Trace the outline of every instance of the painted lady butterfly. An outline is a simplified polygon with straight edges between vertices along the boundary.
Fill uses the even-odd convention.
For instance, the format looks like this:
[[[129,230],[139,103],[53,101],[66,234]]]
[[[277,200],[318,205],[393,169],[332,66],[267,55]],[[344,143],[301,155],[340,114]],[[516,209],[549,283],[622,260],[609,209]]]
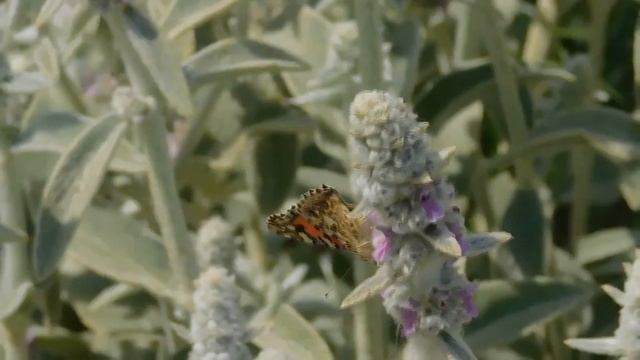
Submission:
[[[314,244],[323,244],[329,247],[353,252],[367,262],[371,259],[372,246],[369,240],[370,236],[370,230],[365,216],[353,212],[353,206],[344,202],[335,189],[322,184],[322,187],[309,190],[303,194],[301,199],[286,212],[270,215],[267,219],[268,228],[278,234],[287,238]]]

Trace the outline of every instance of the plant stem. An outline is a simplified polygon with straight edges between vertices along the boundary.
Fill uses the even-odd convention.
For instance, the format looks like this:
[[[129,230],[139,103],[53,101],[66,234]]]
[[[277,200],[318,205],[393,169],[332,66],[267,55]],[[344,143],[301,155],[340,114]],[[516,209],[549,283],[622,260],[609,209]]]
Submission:
[[[236,25],[235,34],[237,38],[242,39],[247,37],[249,31],[250,9],[250,0],[240,0],[236,6],[235,12],[237,21]]]
[[[156,107],[152,106],[148,113],[136,124],[139,140],[145,151],[148,161],[148,179],[155,216],[159,225],[165,248],[167,252],[170,265],[177,278],[182,297],[186,294],[191,294],[193,286],[192,282],[197,274],[195,255],[190,239],[177,190],[172,164],[169,155],[167,140],[167,133],[164,123],[164,118]],[[119,51],[132,84],[137,93],[151,96],[160,101],[162,100],[149,73],[139,58],[135,57],[135,51],[124,30],[124,22],[120,13],[116,11],[111,11],[104,16],[116,46]]]
[[[195,254],[191,244],[175,182],[173,169],[169,156],[167,141],[167,133],[162,119],[157,110],[153,110],[150,116],[146,116],[137,126],[148,159],[148,177],[151,195],[154,206],[154,212],[159,225],[164,243],[173,272],[176,274],[183,293],[191,293],[192,287],[192,282],[196,275],[197,271],[195,264]]]
[[[202,138],[209,116],[213,110],[224,87],[222,84],[215,84],[206,90],[206,94],[204,96],[204,103],[202,107],[194,117],[189,122],[184,136],[180,143],[179,149],[175,159],[175,166],[177,170],[180,170],[182,164],[187,156],[191,154]]]
[[[382,85],[382,45],[380,15],[380,11],[378,1],[364,0],[355,0],[355,16],[359,31],[359,45],[360,55],[359,59],[360,75],[362,76],[363,88],[371,90],[376,89],[380,89]]]
[[[546,58],[552,39],[551,27],[555,25],[558,17],[558,7],[555,0],[537,0],[538,16],[529,27],[526,38],[523,53],[523,61],[530,66],[536,66],[541,64]]]
[[[382,58],[381,14],[378,1],[362,0],[354,0],[355,16],[359,33],[359,72],[361,76],[363,88],[369,90],[382,88],[383,75]],[[385,358],[385,339],[383,332],[383,326],[384,322],[382,306],[380,301],[371,301],[356,307],[353,311],[355,332],[354,337],[357,360],[381,360]],[[362,262],[358,259],[354,259],[354,273],[356,283],[360,283],[373,274],[373,267]]]
[[[616,0],[589,0],[588,3],[589,9],[591,16],[591,24],[588,28],[590,32],[589,39],[589,52],[594,72],[599,83],[601,78],[601,74],[604,61],[606,42],[606,37],[607,27],[609,20],[609,16],[613,8],[618,1]]]
[[[25,14],[29,9],[28,2],[23,0],[9,0],[5,2],[6,6],[6,14],[7,24],[5,28],[3,29],[4,31],[2,42],[3,42],[2,47],[5,51],[11,47],[13,41],[13,37],[21,24],[21,23],[25,18]]]
[[[354,319],[354,330],[356,357],[357,360],[379,360],[386,359],[385,338],[383,333],[384,321],[381,301],[378,299],[372,299],[365,303],[354,307],[353,309]],[[356,283],[360,283],[373,274],[374,270],[373,266],[363,262],[359,259],[355,259],[354,268]]]
[[[525,116],[519,93],[518,84],[511,63],[512,59],[509,55],[505,46],[506,42],[499,24],[499,20],[491,0],[480,0],[479,5],[483,17],[482,26],[483,35],[490,59],[493,65],[494,75],[497,83],[500,102],[505,120],[509,138],[512,147],[516,144],[523,144],[527,139],[527,128]],[[535,175],[531,161],[526,156],[516,162],[516,173],[520,186],[529,186]]]
[[[17,311],[24,301],[28,291],[32,286],[30,281],[27,243],[19,242],[2,244],[0,267],[0,303],[2,307],[0,314],[2,321],[1,329],[4,334],[4,340],[3,344],[8,359],[27,359],[26,336],[26,325],[24,316]],[[25,227],[25,223],[22,200],[14,176],[15,172],[13,167],[9,144],[4,134],[0,133],[0,222],[4,225],[23,231]]]
[[[265,241],[262,235],[262,231],[260,229],[260,215],[256,213],[251,216],[250,223],[246,224],[245,229],[245,241],[247,253],[252,262],[257,265],[259,269],[267,270],[267,259],[265,245]]]
[[[571,160],[573,172],[574,186],[572,207],[570,229],[570,239],[569,248],[572,254],[575,254],[579,241],[587,230],[587,224],[590,201],[591,183],[591,175],[593,167],[594,156],[591,150],[583,146],[577,146],[571,152]]]

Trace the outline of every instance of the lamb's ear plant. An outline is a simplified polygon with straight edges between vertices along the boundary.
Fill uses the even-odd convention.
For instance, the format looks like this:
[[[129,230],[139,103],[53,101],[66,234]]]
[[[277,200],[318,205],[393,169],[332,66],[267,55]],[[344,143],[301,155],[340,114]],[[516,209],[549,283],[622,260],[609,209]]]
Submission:
[[[400,327],[403,335],[409,339],[406,358],[411,359],[428,358],[447,359],[447,354],[458,359],[476,359],[462,338],[462,327],[479,314],[473,300],[476,285],[469,281],[456,263],[462,256],[483,254],[512,237],[507,233],[480,234],[472,236],[466,234],[464,220],[458,207],[454,205],[455,193],[453,186],[442,173],[451,156],[451,149],[438,152],[433,147],[433,141],[426,133],[426,123],[417,123],[417,117],[403,100],[388,93],[377,91],[366,91],[358,94],[352,102],[350,112],[350,159],[352,163],[352,188],[360,202],[356,210],[365,213],[372,227],[373,257],[380,267],[370,280],[366,280],[343,302],[343,306],[355,304],[373,295],[382,294],[385,309]]]
[[[293,359],[297,360],[468,359],[590,359],[593,350],[630,359],[637,357],[637,261],[622,271],[640,242],[640,126],[637,117],[640,85],[640,32],[636,30],[640,8],[638,1],[334,0],[6,0],[0,3],[0,359]],[[340,197],[341,214],[358,223],[358,238],[326,236],[320,241],[361,255],[290,242],[268,231],[266,215],[288,209],[301,194],[326,184]],[[319,237],[324,232],[299,219],[288,231]],[[331,227],[337,217],[322,212],[321,225]]]

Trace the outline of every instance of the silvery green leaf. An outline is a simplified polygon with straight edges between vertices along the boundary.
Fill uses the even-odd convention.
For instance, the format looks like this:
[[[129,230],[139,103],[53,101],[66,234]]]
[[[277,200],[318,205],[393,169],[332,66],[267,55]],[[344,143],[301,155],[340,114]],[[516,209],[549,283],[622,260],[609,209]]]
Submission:
[[[245,39],[241,40],[231,38],[218,41],[200,50],[186,61],[183,66],[185,72],[192,83],[197,84],[261,72],[288,71],[301,71],[309,68],[306,63],[282,48],[258,41]]]
[[[572,110],[559,112],[539,120],[533,129],[529,140],[530,146],[547,151],[555,149],[544,149],[551,146],[563,150],[573,143],[585,143],[614,161],[628,161],[640,155],[640,124],[627,113],[612,108],[602,107],[593,107],[582,110]],[[531,154],[534,149],[528,148],[527,153]]]
[[[457,258],[458,257],[462,256],[462,249],[460,244],[454,236],[438,236],[436,237],[426,237],[430,244],[436,249],[446,254]]]
[[[250,135],[263,135],[273,133],[291,134],[310,133],[313,129],[313,122],[304,114],[297,112],[289,111],[285,115],[259,122],[249,126],[244,130]]]
[[[331,29],[331,24],[322,14],[308,6],[304,5],[296,14],[298,16],[281,28],[262,34],[260,40],[275,46],[279,47],[283,44],[287,44],[287,51],[299,58],[303,60],[305,64],[309,64],[310,70],[301,72],[289,72],[282,74],[289,88],[295,96],[300,95],[307,92],[309,80],[315,76],[317,71],[322,68],[325,62]]]
[[[152,41],[156,39],[158,35],[158,31],[156,29],[154,24],[149,20],[145,14],[141,12],[138,8],[131,4],[125,4],[122,10],[123,12],[123,17],[129,28],[134,32],[140,37],[149,41]]]
[[[517,264],[522,270],[525,275],[534,275],[543,274],[548,260],[545,248],[546,244],[545,237],[549,236],[548,231],[548,223],[545,218],[544,205],[542,198],[543,194],[541,190],[519,188],[514,194],[502,220],[501,228],[511,233],[516,240],[508,242],[505,248],[509,250]]]
[[[7,225],[0,224],[0,243],[13,242],[27,242],[28,238],[27,234],[21,230],[13,228]]]
[[[95,296],[89,304],[88,307],[91,310],[96,310],[103,306],[105,306],[133,293],[139,291],[139,288],[126,283],[117,283],[102,290],[99,294]]]
[[[298,360],[332,360],[333,356],[328,346],[324,340],[311,324],[293,308],[286,304],[282,304],[277,311],[272,317],[267,317],[268,312],[263,310],[259,312],[251,322],[251,326],[256,332],[253,342],[261,348],[272,348],[287,354],[293,358]]]
[[[17,73],[13,73],[9,81],[1,84],[2,90],[12,94],[30,94],[48,87],[50,83],[46,76],[39,72],[19,72]]]
[[[61,285],[67,300],[72,306],[84,325],[94,333],[115,336],[124,332],[128,334],[127,338],[132,335],[141,333],[149,337],[155,337],[151,333],[159,331],[161,324],[161,318],[157,305],[157,300],[142,289],[123,296],[117,301],[94,308],[90,307],[91,300],[114,283],[87,270],[79,273],[68,274],[61,279]]]
[[[621,290],[610,285],[606,284],[601,287],[603,291],[613,299],[618,305],[623,306],[627,305],[625,299],[626,298],[625,293]]]
[[[172,39],[176,38],[185,31],[193,29],[199,25],[214,18],[228,13],[239,0],[193,0],[191,1],[173,1],[173,6],[162,24],[163,29],[167,31],[168,37]]]
[[[58,55],[56,50],[52,42],[48,38],[44,38],[37,47],[34,52],[34,56],[39,69],[44,73],[51,82],[57,82],[60,76],[60,65],[58,61]]]
[[[256,199],[262,213],[269,213],[277,210],[288,195],[293,182],[299,159],[299,141],[297,135],[276,133],[256,137],[248,155],[246,166],[247,181]]]
[[[448,354],[455,360],[476,360],[475,356],[471,350],[460,336],[456,334],[453,334],[445,330],[441,330],[438,336],[441,342],[447,350]]]
[[[41,27],[47,24],[51,18],[60,7],[64,4],[65,0],[46,0],[42,5],[34,23],[35,27]]]
[[[170,107],[180,114],[187,117],[193,115],[193,106],[189,87],[179,64],[178,55],[165,40],[162,35],[150,40],[139,35],[137,31],[126,25],[123,16],[111,10],[105,17],[113,38],[115,46],[123,60],[131,81],[136,87],[140,87],[142,92],[154,92],[154,86],[167,101]],[[149,84],[144,74],[139,72],[148,72],[154,84]]]
[[[482,254],[512,239],[512,235],[505,232],[493,232],[495,233],[473,234],[465,235],[464,239],[467,246],[466,245],[464,256],[468,257]]]
[[[578,247],[576,253],[577,260],[582,264],[587,264],[599,261],[612,256],[629,251],[635,247],[640,246],[640,231],[623,227],[615,227],[594,232],[583,237],[578,243]]]
[[[618,186],[628,206],[634,211],[640,210],[640,166],[636,164],[636,165],[624,170],[623,173],[622,178]]]
[[[420,118],[429,120],[436,132],[455,113],[486,95],[495,93],[495,81],[491,64],[481,63],[464,69],[457,70],[445,75],[426,85],[418,94],[415,101],[416,107],[415,109]],[[550,80],[575,81],[574,75],[566,71],[555,69],[540,69],[519,75],[522,80],[533,84]]]
[[[179,295],[175,293],[175,285],[166,254],[159,236],[146,228],[138,222],[116,211],[96,208],[90,208],[82,219],[68,250],[70,256],[78,262],[97,273],[110,277],[123,282],[138,285],[156,294],[180,300]]]
[[[343,309],[356,305],[373,297],[381,293],[386,287],[390,285],[394,278],[390,266],[380,266],[372,276],[363,281],[348,295],[344,298],[340,306]]]
[[[479,311],[479,317],[473,320],[465,330],[465,341],[475,351],[511,342],[535,326],[544,324],[560,315],[575,309],[589,300],[593,293],[591,289],[566,282],[543,277],[535,277],[530,279],[521,281],[489,280],[480,282],[474,299]]]
[[[285,291],[298,285],[303,281],[309,269],[309,266],[305,264],[297,265],[293,270],[291,270],[288,274],[281,282],[281,287],[283,291]]]
[[[582,351],[597,354],[615,356],[620,356],[624,354],[624,350],[621,344],[613,337],[604,337],[602,338],[577,338],[565,340],[565,344],[570,347]]]
[[[68,33],[68,37],[70,40],[74,39],[82,33],[85,29],[92,29],[93,31],[97,30],[99,22],[99,13],[93,5],[88,2],[81,2],[76,8],[71,18]],[[89,25],[94,25],[92,26],[89,28]]]
[[[283,352],[270,348],[266,348],[261,351],[256,359],[257,360],[293,360],[293,358],[289,355]]]
[[[109,162],[119,140],[127,126],[127,122],[119,118],[108,116],[88,126],[78,135],[61,156],[45,186],[41,203],[37,218],[32,250],[32,256],[34,276],[38,281],[42,281],[54,272],[76,230],[81,217],[101,184]]]
[[[19,134],[11,149],[16,160],[15,169],[19,178],[34,180],[45,180],[51,172],[58,158],[72,140],[87,126],[94,120],[81,117],[71,113],[63,112],[47,112],[32,120],[28,126]],[[146,167],[146,160],[140,152],[126,139],[122,139],[116,148],[113,159],[108,165],[111,170],[133,173],[142,173]]]

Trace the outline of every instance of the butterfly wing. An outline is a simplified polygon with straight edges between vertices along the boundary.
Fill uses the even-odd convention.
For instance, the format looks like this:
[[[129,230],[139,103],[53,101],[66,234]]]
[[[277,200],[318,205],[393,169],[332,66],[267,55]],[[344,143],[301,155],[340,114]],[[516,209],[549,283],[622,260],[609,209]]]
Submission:
[[[300,201],[285,212],[271,215],[267,219],[267,224],[270,230],[287,238],[314,244],[322,244],[329,247],[353,252],[366,260],[370,260],[372,251],[369,241],[362,236],[366,225],[365,217],[351,213],[352,207],[343,201],[336,190],[328,186],[324,185],[319,188],[312,189],[304,193]]]

